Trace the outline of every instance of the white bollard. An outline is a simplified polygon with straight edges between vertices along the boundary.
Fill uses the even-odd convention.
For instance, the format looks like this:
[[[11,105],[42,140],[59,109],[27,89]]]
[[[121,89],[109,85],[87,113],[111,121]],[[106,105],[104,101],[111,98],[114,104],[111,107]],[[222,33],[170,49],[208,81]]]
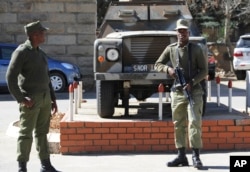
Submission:
[[[69,87],[69,121],[73,121],[73,95],[74,89],[72,84],[70,84]]]
[[[217,89],[217,105],[219,108],[220,104],[220,77],[218,76],[216,77]]]
[[[229,95],[228,102],[229,112],[232,112],[232,81],[230,80],[228,81]]]
[[[74,113],[77,114],[78,114],[78,104],[77,101],[78,103],[78,98],[77,97],[78,91],[77,86],[78,88],[78,84],[75,80],[75,82],[73,82],[74,92]]]
[[[170,92],[166,92],[166,102],[170,102]]]
[[[82,88],[82,81],[79,81],[78,90],[78,108],[81,108],[82,98],[82,91],[83,93]]]
[[[208,93],[207,97],[208,101],[211,101],[211,82],[210,77],[208,77],[207,86],[207,95]]]
[[[159,120],[162,120],[163,118],[163,103],[162,99],[163,99],[164,86],[161,82],[161,85],[160,83],[158,87],[159,97],[159,110],[158,114],[159,116]]]

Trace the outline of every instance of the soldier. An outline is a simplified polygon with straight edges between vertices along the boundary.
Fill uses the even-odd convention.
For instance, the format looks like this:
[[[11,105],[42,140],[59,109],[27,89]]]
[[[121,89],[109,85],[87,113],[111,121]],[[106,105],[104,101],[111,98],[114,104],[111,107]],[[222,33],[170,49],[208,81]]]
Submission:
[[[45,40],[45,31],[49,29],[43,26],[38,20],[37,22],[27,24],[24,28],[28,38],[23,44],[19,45],[17,49],[13,52],[6,76],[9,90],[10,92],[20,105],[19,104],[20,116],[20,129],[17,144],[17,159],[19,167],[19,172],[26,172],[27,170],[26,164],[29,160],[29,157],[33,140],[33,130],[38,155],[41,161],[41,172],[58,172],[50,163],[50,156],[48,147],[47,134],[49,131],[51,113],[57,113],[57,106],[55,94],[51,84],[50,80],[46,55],[39,47]]]
[[[202,96],[204,93],[202,88],[200,82],[206,77],[208,69],[207,63],[202,49],[199,45],[193,43],[189,43],[189,25],[188,21],[183,19],[178,19],[176,26],[177,36],[178,42],[167,46],[156,62],[155,65],[156,70],[160,72],[164,72],[171,77],[175,79],[173,85],[171,89],[171,100],[172,118],[174,126],[175,136],[175,145],[178,150],[178,156],[172,161],[167,163],[167,167],[185,166],[189,165],[186,155],[186,149],[187,145],[186,140],[186,125],[188,125],[188,135],[189,145],[192,149],[193,155],[192,153],[193,166],[196,168],[202,168],[202,163],[200,159],[200,150],[202,147],[202,115],[203,101]],[[182,69],[185,80],[187,84],[184,88],[180,87],[180,83],[176,77],[175,68],[178,67]],[[193,114],[192,112],[190,104],[183,91],[184,90],[189,91],[194,102],[193,107]]]

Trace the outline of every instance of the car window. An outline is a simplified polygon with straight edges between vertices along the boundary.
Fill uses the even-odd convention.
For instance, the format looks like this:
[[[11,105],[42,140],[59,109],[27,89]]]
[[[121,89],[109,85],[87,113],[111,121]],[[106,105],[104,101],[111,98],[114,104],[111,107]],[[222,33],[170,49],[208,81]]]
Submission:
[[[250,47],[250,38],[241,38],[237,43],[236,47],[238,48],[243,47]]]

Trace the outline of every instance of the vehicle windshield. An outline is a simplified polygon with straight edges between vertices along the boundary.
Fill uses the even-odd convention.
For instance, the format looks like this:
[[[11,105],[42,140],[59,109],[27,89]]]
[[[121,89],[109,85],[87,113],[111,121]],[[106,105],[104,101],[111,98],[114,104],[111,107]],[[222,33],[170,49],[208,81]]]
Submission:
[[[236,47],[238,48],[243,47],[250,47],[250,38],[241,38],[237,43]]]

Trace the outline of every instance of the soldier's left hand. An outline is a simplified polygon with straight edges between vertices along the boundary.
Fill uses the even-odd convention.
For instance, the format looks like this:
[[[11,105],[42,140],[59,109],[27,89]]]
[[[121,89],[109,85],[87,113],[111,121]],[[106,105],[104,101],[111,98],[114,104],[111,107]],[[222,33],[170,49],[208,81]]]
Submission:
[[[53,101],[52,104],[52,114],[53,116],[56,112],[57,114],[58,109],[56,101]]]

